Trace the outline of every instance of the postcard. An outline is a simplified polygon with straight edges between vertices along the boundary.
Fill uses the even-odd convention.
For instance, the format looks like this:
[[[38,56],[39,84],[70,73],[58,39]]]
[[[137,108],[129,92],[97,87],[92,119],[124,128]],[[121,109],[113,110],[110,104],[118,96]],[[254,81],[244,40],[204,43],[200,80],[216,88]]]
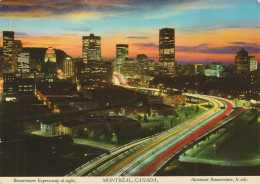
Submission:
[[[260,45],[260,0],[73,0],[0,0],[0,169],[0,183],[32,183],[47,184],[104,183],[259,183],[260,167]]]

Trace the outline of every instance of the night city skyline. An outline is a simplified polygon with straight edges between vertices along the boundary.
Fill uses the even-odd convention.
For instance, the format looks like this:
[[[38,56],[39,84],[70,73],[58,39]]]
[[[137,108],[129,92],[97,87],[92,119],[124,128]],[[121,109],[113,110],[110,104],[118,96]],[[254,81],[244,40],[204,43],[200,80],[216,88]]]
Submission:
[[[256,0],[20,0],[0,0],[0,183],[5,179],[10,183],[76,183],[83,181],[91,182],[93,178],[103,183],[125,182],[138,183],[159,183],[178,182],[180,178],[186,182],[223,183],[238,182],[251,183],[259,180],[260,172],[260,39],[260,2]],[[57,180],[53,177],[65,178],[65,182]]]
[[[22,40],[24,47],[52,47],[63,50],[73,57],[82,57],[82,37],[93,33],[102,37],[101,50],[101,54],[102,58],[115,58],[116,52],[116,44],[129,44],[129,57],[135,58],[139,54],[145,54],[154,59],[158,56],[158,30],[164,27],[171,27],[176,29],[176,60],[180,63],[204,63],[208,64],[214,61],[230,64],[234,62],[234,54],[243,47],[260,61],[259,50],[260,40],[257,33],[260,29],[259,24],[259,2],[255,0],[246,1],[218,1],[217,5],[212,1],[185,1],[181,3],[173,0],[157,1],[90,1],[79,0],[72,3],[69,1],[59,1],[43,3],[39,1],[0,1],[1,8],[0,17],[3,30],[9,30],[11,17],[12,29],[16,34],[16,39]]]

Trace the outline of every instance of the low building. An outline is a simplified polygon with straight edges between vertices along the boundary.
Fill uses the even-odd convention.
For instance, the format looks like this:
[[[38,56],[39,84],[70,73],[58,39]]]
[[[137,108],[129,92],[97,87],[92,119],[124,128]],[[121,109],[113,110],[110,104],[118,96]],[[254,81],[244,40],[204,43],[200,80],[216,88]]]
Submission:
[[[148,103],[157,104],[162,104],[163,102],[163,97],[161,96],[147,96],[148,102]]]
[[[195,75],[204,75],[205,73],[205,65],[201,64],[195,64]]]
[[[57,128],[59,125],[59,123],[42,122],[41,122],[41,132],[46,133],[52,136],[57,134]]]

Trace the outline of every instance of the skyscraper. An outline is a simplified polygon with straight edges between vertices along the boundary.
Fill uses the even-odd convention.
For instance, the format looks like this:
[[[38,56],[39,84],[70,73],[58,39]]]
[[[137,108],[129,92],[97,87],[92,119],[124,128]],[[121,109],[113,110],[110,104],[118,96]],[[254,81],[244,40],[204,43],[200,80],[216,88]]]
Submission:
[[[144,54],[140,54],[138,55],[137,56],[138,70],[138,74],[139,76],[146,75],[148,72],[148,56]]]
[[[101,60],[101,37],[99,36],[93,36],[95,35],[91,33],[89,36],[83,36],[83,50],[82,52],[83,62],[86,64],[94,63],[102,61]]]
[[[30,70],[30,53],[28,52],[20,52],[18,55],[18,59],[17,72],[23,75],[21,76],[23,77],[25,75],[29,74]]]
[[[123,64],[124,64],[126,58],[128,58],[129,51],[128,44],[117,44],[116,47],[116,62],[115,71],[118,73],[120,73],[122,65]]]
[[[255,56],[249,56],[250,64],[250,71],[254,71],[257,70],[257,61]]]
[[[19,52],[23,51],[22,50],[22,44],[21,40],[14,40],[13,49],[13,56],[12,71],[15,73],[17,70],[17,61]]]
[[[5,73],[10,73],[12,72],[13,56],[13,52],[14,36],[14,32],[12,31],[3,31],[3,55],[2,72]]]
[[[248,56],[248,52],[243,49],[245,48],[242,48],[238,53],[237,51],[237,55],[235,57],[235,68],[237,69],[235,69],[237,73],[248,72],[250,71],[250,57]]]
[[[175,76],[175,69],[176,65],[175,56],[175,29],[173,28],[164,28],[159,30],[159,58],[160,74],[165,75],[167,75],[173,77]]]
[[[63,64],[63,70],[64,76],[69,77],[73,76],[74,74],[74,66],[73,61],[71,57],[66,57],[65,59],[64,57]]]

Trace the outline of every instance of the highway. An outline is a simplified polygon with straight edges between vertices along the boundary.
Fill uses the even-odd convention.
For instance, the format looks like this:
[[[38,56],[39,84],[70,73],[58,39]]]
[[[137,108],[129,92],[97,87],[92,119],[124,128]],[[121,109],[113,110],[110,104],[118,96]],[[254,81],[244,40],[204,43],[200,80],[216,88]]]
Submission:
[[[85,164],[66,176],[95,176],[99,175],[104,176],[121,176],[130,175],[147,176],[152,175],[176,153],[189,143],[215,126],[229,115],[233,110],[233,104],[228,100],[205,96],[198,96],[202,99],[209,101],[213,106],[211,109],[185,122],[170,130],[160,133],[121,147],[117,149],[109,154],[104,154],[97,158]],[[189,96],[198,97],[195,95],[191,95]]]
[[[193,140],[198,133],[189,135],[191,132],[195,132],[197,128],[203,129],[199,127],[208,125],[208,120],[212,120],[212,116],[217,117],[224,116],[224,112],[220,107],[224,105],[220,100],[213,99],[206,97],[199,97],[202,99],[208,100],[213,104],[213,108],[208,111],[202,115],[180,128],[170,133],[154,142],[148,146],[136,152],[120,162],[112,168],[101,174],[106,176],[123,175],[134,175],[137,173],[131,173],[131,168],[137,170],[137,168],[132,166],[144,166],[144,161],[148,162],[147,161],[149,157],[155,158],[153,161],[149,160],[148,167],[145,166],[137,175],[142,176],[140,175],[147,176],[151,174],[149,171],[154,170],[159,166],[158,163],[161,163],[166,160],[165,154],[169,156],[168,152],[173,149],[172,147],[160,155],[164,155],[163,159],[161,156],[155,157],[154,156],[155,153],[170,144],[174,144],[178,149],[174,150],[175,152],[184,146],[186,144],[182,144],[183,140],[186,143]],[[231,105],[229,109],[225,111],[230,112],[233,106]],[[194,136],[194,137],[190,138],[187,141],[187,137]],[[180,141],[175,142],[179,139]],[[128,168],[125,170],[123,169]],[[149,168],[149,170],[146,169]],[[159,158],[159,162],[158,161]]]

